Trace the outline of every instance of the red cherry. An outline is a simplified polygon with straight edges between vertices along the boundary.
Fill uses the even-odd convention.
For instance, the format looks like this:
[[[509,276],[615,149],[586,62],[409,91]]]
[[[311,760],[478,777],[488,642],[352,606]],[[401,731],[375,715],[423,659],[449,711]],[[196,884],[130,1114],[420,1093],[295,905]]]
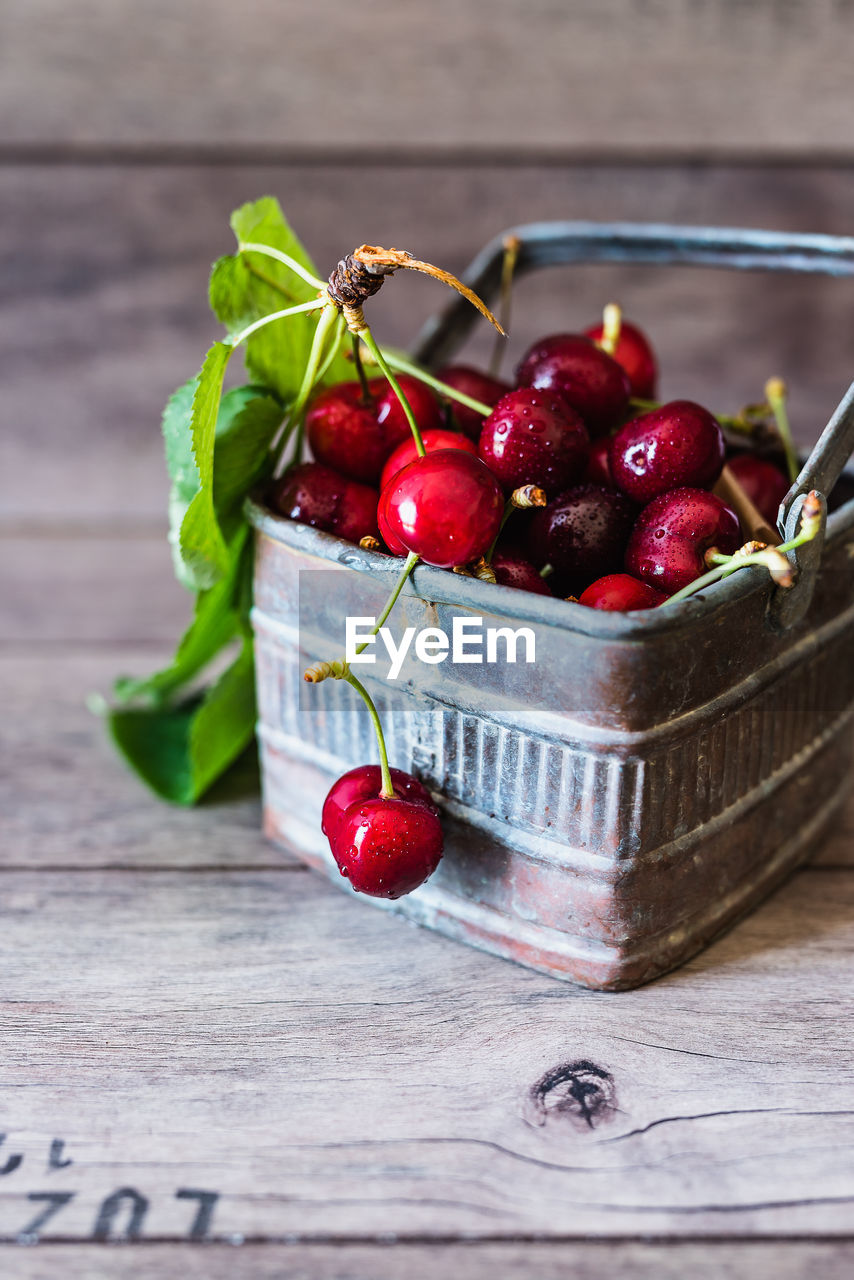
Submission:
[[[443,382],[455,389],[486,405],[493,406],[512,389],[509,384],[469,366],[446,366],[435,375]],[[458,402],[449,399],[448,402],[455,420],[463,432],[474,441],[478,441],[484,419],[482,414]]]
[[[607,431],[625,416],[630,398],[630,386],[628,376],[620,365],[584,335],[559,334],[542,339],[532,346],[518,367],[517,378],[519,385],[560,392],[568,402],[581,416],[591,433],[600,434]]]
[[[702,488],[711,487],[719,476],[724,463],[725,447],[719,424],[707,410],[690,401],[683,400],[668,403],[623,425],[611,439],[609,453],[610,468],[615,484],[638,503],[647,503],[660,494],[681,487]]]
[[[559,594],[577,593],[598,577],[621,569],[626,546],[635,518],[636,508],[621,492],[586,483],[557,496],[546,508],[535,511],[528,531],[528,548],[534,563],[540,567],[550,564],[554,570],[549,582]]]
[[[508,586],[537,594],[550,596],[552,594],[546,582],[540,575],[534,565],[519,553],[497,548],[492,557],[491,564],[496,576],[496,580],[499,585]]]
[[[772,463],[754,454],[748,453],[741,453],[730,458],[727,466],[765,520],[772,528],[776,526],[779,507],[790,488],[790,482],[780,469]]]
[[[317,463],[304,463],[290,470],[273,488],[270,499],[271,506],[282,515],[355,542],[367,535],[378,536],[377,515],[378,493],[373,488],[349,479],[330,468]]]
[[[385,460],[394,448],[412,434],[397,396],[385,379],[374,379],[369,383],[372,399],[368,405],[364,401],[361,386],[358,381],[341,383],[319,392],[311,401],[305,419],[308,441],[316,459],[355,479],[370,482],[378,481]],[[440,418],[438,402],[432,392],[416,379],[401,374],[399,380],[420,428],[439,426]]]
[[[329,842],[333,855],[342,875],[346,876],[355,890],[372,896],[395,899],[419,887],[435,870],[442,856],[443,846],[442,829],[436,809],[417,800],[378,797],[354,802],[342,813],[335,838]]]
[[[380,536],[391,554],[398,556],[407,556],[407,548],[400,540],[389,526],[388,517],[388,499],[392,489],[388,487],[380,493],[377,511],[377,519]]]
[[[477,451],[475,444],[467,437],[461,433],[441,428],[433,428],[422,433],[422,440],[427,454],[443,449],[457,449],[474,455]],[[380,482],[380,492],[384,490],[394,475],[419,455],[410,431],[409,437],[396,447],[384,465]]]
[[[668,598],[665,593],[627,574],[617,573],[600,578],[589,586],[579,598],[578,603],[596,609],[610,611],[636,611],[656,607]]]
[[[511,391],[501,399],[483,423],[478,448],[479,456],[496,476],[507,494],[522,485],[533,484],[543,487],[547,493],[559,492],[579,478],[584,468],[588,452],[589,436],[582,420],[560,395],[547,391],[523,388]]]
[[[625,371],[629,379],[632,396],[640,399],[653,400],[657,399],[657,386],[658,370],[656,357],[649,341],[643,332],[631,323],[623,320],[621,324],[620,333],[613,356]],[[604,326],[600,323],[584,331],[586,335],[595,341],[601,340]]]
[[[399,543],[429,564],[447,568],[466,563],[485,553],[498,533],[504,506],[503,496],[496,479],[480,459],[459,450],[442,450],[416,459],[396,475],[380,497],[380,522]]]
[[[611,471],[609,459],[610,437],[604,436],[596,439],[591,442],[586,471],[583,477],[585,481],[609,488],[616,488]]]
[[[384,378],[371,382],[371,388],[376,398],[376,416],[387,446],[387,454],[403,441],[412,438],[411,430],[397,394]],[[419,379],[407,374],[399,373],[396,378],[408,402],[421,432],[440,427],[442,423],[441,409],[435,393]]]
[[[632,532],[626,553],[625,566],[629,573],[662,590],[669,595],[686,586],[707,570],[704,555],[713,546],[724,554],[733,554],[742,543],[739,522],[734,512],[716,496],[704,490],[693,488],[681,488],[655,498],[641,513]]]
[[[328,793],[323,805],[321,827],[331,846],[335,840],[345,811],[351,806],[365,800],[379,797],[382,784],[380,764],[369,764],[354,768],[337,779]],[[421,782],[411,775],[393,767],[390,771],[395,795],[400,799],[417,801],[435,810],[431,796]]]

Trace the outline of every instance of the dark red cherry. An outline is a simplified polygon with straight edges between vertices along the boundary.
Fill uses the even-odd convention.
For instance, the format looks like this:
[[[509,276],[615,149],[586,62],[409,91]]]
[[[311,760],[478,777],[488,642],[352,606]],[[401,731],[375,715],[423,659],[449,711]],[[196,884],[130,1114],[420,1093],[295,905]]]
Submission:
[[[378,379],[371,382],[371,389],[376,398],[376,418],[383,432],[388,454],[400,443],[411,436],[411,431],[403,409],[396,393],[385,379]],[[440,427],[442,423],[442,416],[439,402],[434,392],[420,380],[411,375],[399,373],[397,379],[408,402],[421,432]]]
[[[557,393],[527,388],[511,391],[501,399],[483,423],[478,448],[479,456],[496,476],[507,494],[522,485],[533,484],[544,488],[547,494],[559,492],[580,478],[586,463],[589,441],[588,433],[579,415]]]
[[[521,554],[497,548],[492,557],[491,563],[498,585],[509,586],[536,594],[550,596],[552,592],[533,564]]]
[[[548,584],[561,595],[576,594],[597,578],[621,568],[626,545],[638,510],[622,493],[596,485],[584,484],[573,488],[559,495],[546,507],[535,512],[528,531],[528,550],[534,563],[540,568],[549,563],[554,570]]]
[[[611,439],[609,453],[610,468],[615,484],[638,503],[647,503],[660,494],[676,488],[710,488],[720,475],[725,456],[723,435],[716,419],[697,403],[683,400],[668,403],[623,425]]]
[[[354,802],[342,813],[335,838],[329,845],[342,875],[346,876],[355,890],[376,897],[395,899],[418,888],[437,867],[443,852],[443,833],[436,809],[417,800],[379,797]]]
[[[604,436],[591,441],[586,470],[584,476],[585,481],[609,488],[616,488],[611,472],[609,459],[610,437]]]
[[[379,798],[382,782],[380,764],[369,764],[354,768],[337,779],[328,793],[323,805],[321,827],[331,846],[336,838],[344,812],[351,806],[364,800]],[[421,782],[411,775],[393,767],[390,771],[395,795],[400,799],[416,801],[435,809],[431,796]]]
[[[620,365],[584,335],[560,334],[542,339],[531,347],[518,367],[517,378],[519,385],[560,392],[582,418],[592,434],[602,434],[623,419],[628,409],[630,388],[628,376]]]
[[[355,479],[370,482],[378,481],[384,462],[395,447],[411,433],[400,403],[385,379],[374,379],[369,383],[371,402],[365,403],[359,381],[340,383],[319,392],[311,401],[305,418],[307,437],[315,459]],[[440,422],[438,402],[432,392],[416,379],[401,375],[399,380],[419,426],[424,429],[438,426]]]
[[[625,567],[628,572],[670,595],[689,584],[706,571],[705,552],[714,547],[724,554],[733,554],[742,544],[739,522],[734,512],[711,492],[695,488],[681,488],[655,498],[640,514],[631,535],[625,557]]]
[[[361,385],[357,382],[345,382],[322,390],[312,399],[306,414],[305,422],[308,441],[316,460],[358,480],[376,483],[391,446],[387,445],[385,435],[377,420],[374,404],[363,403]]]
[[[657,387],[658,371],[657,360],[651,345],[645,334],[633,324],[623,320],[621,324],[620,333],[613,356],[625,371],[628,377],[632,396],[640,399],[653,400],[657,399]],[[600,323],[584,331],[586,335],[595,341],[601,340],[604,326]]]
[[[486,405],[493,406],[512,389],[509,384],[469,366],[459,365],[444,367],[435,375],[444,383]],[[451,409],[453,416],[461,431],[474,441],[478,441],[484,419],[482,414],[458,402],[449,399],[448,403]]]
[[[475,444],[466,436],[461,433],[441,428],[432,428],[422,433],[422,441],[427,453],[435,452],[444,449],[457,449],[475,455],[477,451]],[[384,465],[380,482],[380,491],[384,490],[394,475],[410,462],[419,456],[411,431],[409,437],[396,447]]]
[[[779,468],[769,461],[751,453],[741,453],[730,458],[728,464],[729,469],[765,520],[772,528],[776,526],[779,507],[790,487],[790,482]]]
[[[665,593],[625,573],[616,573],[600,578],[589,586],[578,599],[578,603],[595,609],[610,611],[633,611],[653,608],[664,602],[668,598]]]
[[[356,543],[365,535],[378,536],[377,515],[378,494],[374,488],[349,479],[330,468],[317,463],[304,463],[290,470],[272,489],[270,503],[277,512],[291,519],[298,520]]]
[[[430,564],[448,568],[466,563],[485,553],[498,533],[504,508],[503,495],[496,479],[480,459],[460,450],[442,450],[416,459],[396,475],[380,497],[381,523],[398,542]]]

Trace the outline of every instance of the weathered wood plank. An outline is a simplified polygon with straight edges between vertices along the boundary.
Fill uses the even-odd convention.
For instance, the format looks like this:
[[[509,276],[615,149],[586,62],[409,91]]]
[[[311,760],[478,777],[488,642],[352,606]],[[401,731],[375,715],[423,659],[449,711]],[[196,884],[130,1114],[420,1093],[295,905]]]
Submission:
[[[480,1236],[787,1235],[850,1233],[854,1183],[854,1074],[852,1070],[850,960],[854,939],[854,880],[847,874],[802,875],[750,919],[683,970],[650,987],[620,995],[583,992],[456,945],[347,898],[312,874],[5,873],[3,877],[3,1008],[7,1037],[0,1072],[4,1102],[0,1234],[15,1238],[45,1204],[27,1198],[59,1191],[73,1196],[42,1229],[44,1237],[81,1238],[127,1232],[133,1197],[109,1199],[122,1189],[135,1190],[138,1234],[186,1240],[199,1205],[179,1192],[219,1194],[206,1229],[213,1236],[276,1237]]]
[[[250,757],[232,779],[205,804],[189,812],[155,800],[124,766],[109,746],[102,722],[87,710],[85,700],[93,690],[106,691],[117,673],[141,674],[160,665],[167,655],[165,650],[107,649],[90,654],[62,656],[57,652],[39,659],[23,660],[0,657],[0,758],[0,810],[3,836],[0,846],[0,866],[48,867],[53,866],[220,867],[261,866],[271,868],[294,866],[296,860],[269,845],[261,836],[256,767]]]
[[[0,1256],[18,1280],[43,1280],[48,1265],[66,1280],[99,1280],[103,1277],[133,1275],[136,1280],[159,1280],[179,1274],[191,1280],[229,1280],[251,1276],[253,1280],[401,1280],[434,1280],[437,1273],[453,1276],[455,1280],[502,1280],[536,1275],[539,1280],[600,1280],[609,1275],[624,1280],[718,1280],[729,1275],[758,1280],[802,1280],[811,1275],[826,1280],[849,1280],[854,1259],[851,1245],[836,1242],[788,1243],[743,1242],[725,1245],[712,1242],[655,1244],[612,1241],[556,1244],[534,1241],[515,1244],[365,1244],[204,1246],[148,1243],[111,1248],[93,1245],[54,1245],[38,1251],[2,1250]]]
[[[813,150],[851,156],[850,4],[827,0],[794,0],[783,7],[773,0],[713,0],[699,8],[689,0],[627,5],[625,0],[584,0],[569,7],[549,0],[495,0],[487,12],[478,0],[435,0],[427,9],[385,2],[358,7],[336,0],[318,11],[297,1],[247,0],[239,7],[196,0],[150,0],[142,6],[108,0],[77,0],[72,21],[62,0],[5,0],[0,31],[4,60],[0,106],[6,143],[99,143],[266,144],[300,147],[498,148],[589,149],[645,154],[651,146],[699,153]]]
[[[205,287],[209,263],[232,245],[226,217],[235,204],[268,191],[277,192],[325,271],[347,249],[365,240],[403,244],[458,271],[496,231],[521,219],[588,217],[762,225],[848,233],[854,193],[854,172],[806,169],[779,171],[712,168],[488,167],[464,169],[443,165],[407,169],[291,166],[251,168],[4,168],[0,209],[0,362],[6,427],[0,439],[0,518],[22,525],[86,526],[163,520],[166,487],[159,430],[160,409],[168,394],[195,370],[216,329],[206,308]],[[667,394],[690,395],[725,409],[756,398],[768,373],[781,371],[791,382],[793,420],[802,439],[813,439],[853,374],[848,343],[851,282],[705,272],[595,267],[548,273],[525,281],[518,292],[511,357],[537,334],[588,322],[612,296],[650,328],[661,352]],[[407,344],[443,294],[432,281],[394,280],[371,306],[380,335]],[[482,330],[472,349],[482,355],[489,340]]]

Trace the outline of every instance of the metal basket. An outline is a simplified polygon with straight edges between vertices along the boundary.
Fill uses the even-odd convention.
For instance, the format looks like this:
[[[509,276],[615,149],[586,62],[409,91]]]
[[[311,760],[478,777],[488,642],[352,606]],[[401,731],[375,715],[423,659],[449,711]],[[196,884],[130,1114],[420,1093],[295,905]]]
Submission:
[[[395,903],[363,898],[457,939],[554,975],[603,990],[637,986],[680,964],[752,907],[816,848],[849,789],[854,698],[854,499],[837,505],[818,539],[797,551],[797,585],[776,589],[762,570],[745,570],[679,605],[636,614],[605,613],[419,566],[394,614],[395,627],[451,626],[454,615],[529,626],[536,633],[537,663],[409,668],[395,685],[364,677],[384,721],[392,764],[416,773],[436,795],[446,833],[445,857],[427,885]],[[333,779],[351,766],[377,758],[372,729],[360,699],[335,680],[307,690],[300,675],[309,662],[341,653],[344,615],[377,613],[401,562],[358,548],[251,504],[257,535],[254,607],[265,831],[348,892],[319,829],[322,801]],[[517,271],[567,262],[618,261],[854,274],[854,240],[760,232],[614,224],[559,223],[515,228],[521,243]],[[805,493],[831,493],[854,446],[854,391],[852,385],[780,508],[780,529],[793,537]],[[456,301],[425,329],[416,355],[438,365],[458,346],[475,317]],[[489,301],[499,285],[503,236],[478,255],[464,279]],[[298,626],[301,579],[304,625]]]

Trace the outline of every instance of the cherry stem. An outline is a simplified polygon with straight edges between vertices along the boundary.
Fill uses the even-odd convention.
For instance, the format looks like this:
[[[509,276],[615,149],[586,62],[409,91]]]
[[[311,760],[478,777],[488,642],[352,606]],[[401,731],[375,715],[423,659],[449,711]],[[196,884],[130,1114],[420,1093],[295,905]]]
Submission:
[[[500,288],[499,315],[501,327],[505,332],[509,332],[512,306],[512,296],[514,276],[521,245],[520,239],[515,234],[505,238],[503,245],[503,253]],[[507,343],[502,341],[502,334],[498,333],[495,337],[492,354],[489,365],[489,374],[494,377],[498,376]]]
[[[370,715],[376,736],[379,750],[382,781],[380,797],[387,799],[393,798],[394,793],[383,732],[379,715],[373,702],[367,691],[358,679],[349,670],[343,677],[360,695],[363,699]]]
[[[800,464],[791,431],[787,409],[787,387],[781,378],[775,376],[766,382],[765,391],[769,406],[773,414],[784,452],[790,481],[794,483],[800,472]]]
[[[751,436],[755,434],[756,424],[743,415],[727,415],[713,412],[713,415],[721,426],[739,434]],[[655,411],[663,407],[663,402],[648,400],[632,397],[629,402],[630,407],[644,413]]]
[[[373,402],[367,377],[365,372],[361,354],[361,349],[359,337],[356,333],[351,333],[351,338],[354,364],[356,369],[362,392],[362,401],[365,406],[370,406]]]
[[[314,299],[267,315],[254,322],[229,340],[232,347],[236,347],[255,332],[264,326],[277,320],[283,319],[296,314],[305,313],[322,309],[326,305],[321,299]]]
[[[399,372],[405,373],[421,381],[446,398],[454,400],[485,416],[489,416],[493,412],[492,407],[452,387],[403,357],[395,353],[385,352],[385,357],[388,363]]]
[[[417,554],[410,552],[407,556],[405,563],[395,586],[374,626],[368,635],[375,636],[388,618],[403,588],[419,559]],[[356,654],[361,654],[370,642],[369,638],[356,647]]]
[[[289,410],[289,423],[282,435],[279,446],[280,461],[294,428],[298,430],[297,441],[301,452],[304,409],[320,373],[326,339],[329,332],[339,319],[338,309],[331,303],[326,303],[318,320],[303,377],[303,381]],[[337,344],[333,343],[333,353],[341,338],[341,331],[339,326]]]
[[[325,292],[326,284],[315,276],[291,256],[271,246],[253,242],[241,242],[238,246],[239,253],[254,252],[271,258],[286,266],[312,287]]]
[[[510,497],[506,500],[498,531],[488,550],[482,558],[490,566],[497,543],[503,530],[513,510],[528,509],[547,505],[546,495],[542,489],[537,486],[527,485],[514,490]]]
[[[661,608],[688,598],[706,587],[746,566],[757,565],[769,568],[769,554],[774,557],[781,557],[807,543],[815,537],[821,526],[821,510],[817,496],[812,493],[807,496],[802,510],[800,529],[795,538],[774,548],[766,548],[746,554],[737,552],[730,557],[714,551],[709,553],[708,560],[716,566],[672,595],[657,607]]]
[[[613,357],[615,353],[620,337],[622,325],[622,311],[617,303],[609,303],[603,308],[602,335],[595,344],[607,354]]]
[[[421,434],[408,401],[398,381],[375,340],[369,327],[365,325],[359,332],[359,336],[368,348],[380,369],[393,389],[401,405],[410,427],[418,455],[423,457],[426,453]]]

